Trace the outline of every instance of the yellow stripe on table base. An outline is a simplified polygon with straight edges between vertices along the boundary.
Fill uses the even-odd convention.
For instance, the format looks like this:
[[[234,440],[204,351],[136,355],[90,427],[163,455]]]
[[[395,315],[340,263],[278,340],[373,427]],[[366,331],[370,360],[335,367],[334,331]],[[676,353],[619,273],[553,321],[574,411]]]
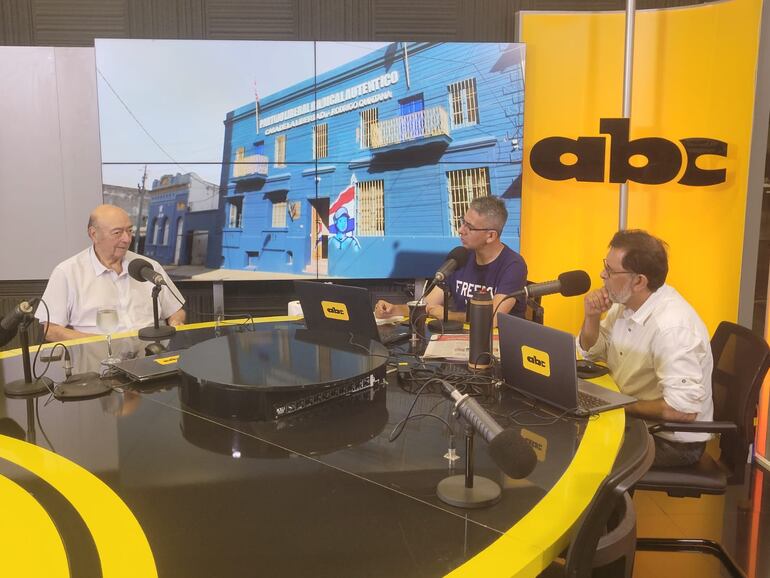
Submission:
[[[27,577],[66,578],[70,575],[64,546],[60,536],[50,516],[31,494],[11,480],[0,475],[0,501],[3,505],[0,517],[0,537],[3,543],[0,559],[0,576],[22,576]]]
[[[95,476],[73,462],[40,447],[9,437],[0,435],[0,457],[28,470],[50,484],[68,500],[80,515],[88,528],[94,541],[100,560],[103,578],[157,578],[157,572],[151,549],[139,523],[125,504],[110,488]],[[38,558],[48,557],[48,552],[41,549],[34,534],[28,532],[28,537],[35,545]],[[6,540],[6,535],[2,533],[1,538]]]

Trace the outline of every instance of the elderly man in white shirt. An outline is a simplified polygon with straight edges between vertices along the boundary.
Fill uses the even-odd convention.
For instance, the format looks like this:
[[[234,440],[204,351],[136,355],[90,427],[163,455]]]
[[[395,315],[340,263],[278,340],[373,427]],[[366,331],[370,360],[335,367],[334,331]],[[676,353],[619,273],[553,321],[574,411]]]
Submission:
[[[88,234],[93,243],[91,247],[57,265],[50,277],[43,297],[51,317],[47,319],[45,307],[38,307],[36,315],[43,325],[48,321],[47,340],[58,341],[98,334],[95,315],[100,307],[113,307],[118,311],[119,323],[115,333],[153,325],[152,284],[135,280],[128,275],[128,263],[140,256],[127,250],[132,241],[133,228],[129,215],[121,208],[110,205],[101,205],[91,213],[88,224]],[[159,294],[159,317],[171,325],[180,325],[185,321],[184,301],[173,283],[157,262],[146,259],[156,271],[162,274],[168,286]]]
[[[641,230],[627,230],[616,233],[611,242],[601,275],[605,286],[586,295],[584,301],[585,317],[577,343],[579,352],[588,359],[606,361],[613,378],[623,392],[640,400],[625,409],[628,413],[645,419],[676,422],[709,421],[713,419],[711,380],[713,364],[708,331],[696,312],[674,288],[664,283],[669,269],[665,243]],[[656,433],[656,466],[690,465],[700,460],[710,433]]]

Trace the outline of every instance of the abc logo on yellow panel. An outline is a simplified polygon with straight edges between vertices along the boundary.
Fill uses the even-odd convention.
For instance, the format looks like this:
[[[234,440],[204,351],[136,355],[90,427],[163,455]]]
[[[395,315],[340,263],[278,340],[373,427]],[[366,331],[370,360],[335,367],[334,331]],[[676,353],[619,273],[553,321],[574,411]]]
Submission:
[[[323,312],[326,317],[331,319],[347,321],[350,319],[346,305],[342,303],[327,301],[322,301],[321,304]]]
[[[546,352],[524,345],[521,347],[522,355],[522,362],[524,368],[544,376],[549,377],[551,373],[550,370],[550,357]]]

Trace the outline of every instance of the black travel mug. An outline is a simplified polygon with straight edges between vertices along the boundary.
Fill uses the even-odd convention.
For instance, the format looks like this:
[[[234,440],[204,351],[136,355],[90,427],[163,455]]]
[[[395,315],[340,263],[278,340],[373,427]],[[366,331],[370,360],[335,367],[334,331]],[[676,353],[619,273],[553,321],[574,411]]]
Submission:
[[[492,295],[487,291],[483,289],[474,292],[469,303],[470,334],[469,339],[469,357],[468,366],[472,369],[486,369],[492,366],[492,353],[491,343],[493,304]]]

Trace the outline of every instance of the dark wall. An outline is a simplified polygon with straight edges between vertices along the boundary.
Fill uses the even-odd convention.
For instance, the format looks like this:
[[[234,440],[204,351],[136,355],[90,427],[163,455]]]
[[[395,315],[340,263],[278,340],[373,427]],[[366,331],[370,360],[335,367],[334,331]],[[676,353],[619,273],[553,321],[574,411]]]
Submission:
[[[516,13],[520,10],[623,10],[626,2],[616,0],[367,0],[166,0],[0,0],[0,45],[92,46],[95,38],[242,39],[279,40],[360,40],[505,41],[514,39]],[[697,4],[704,2],[676,0],[642,0],[636,3],[639,9]]]

